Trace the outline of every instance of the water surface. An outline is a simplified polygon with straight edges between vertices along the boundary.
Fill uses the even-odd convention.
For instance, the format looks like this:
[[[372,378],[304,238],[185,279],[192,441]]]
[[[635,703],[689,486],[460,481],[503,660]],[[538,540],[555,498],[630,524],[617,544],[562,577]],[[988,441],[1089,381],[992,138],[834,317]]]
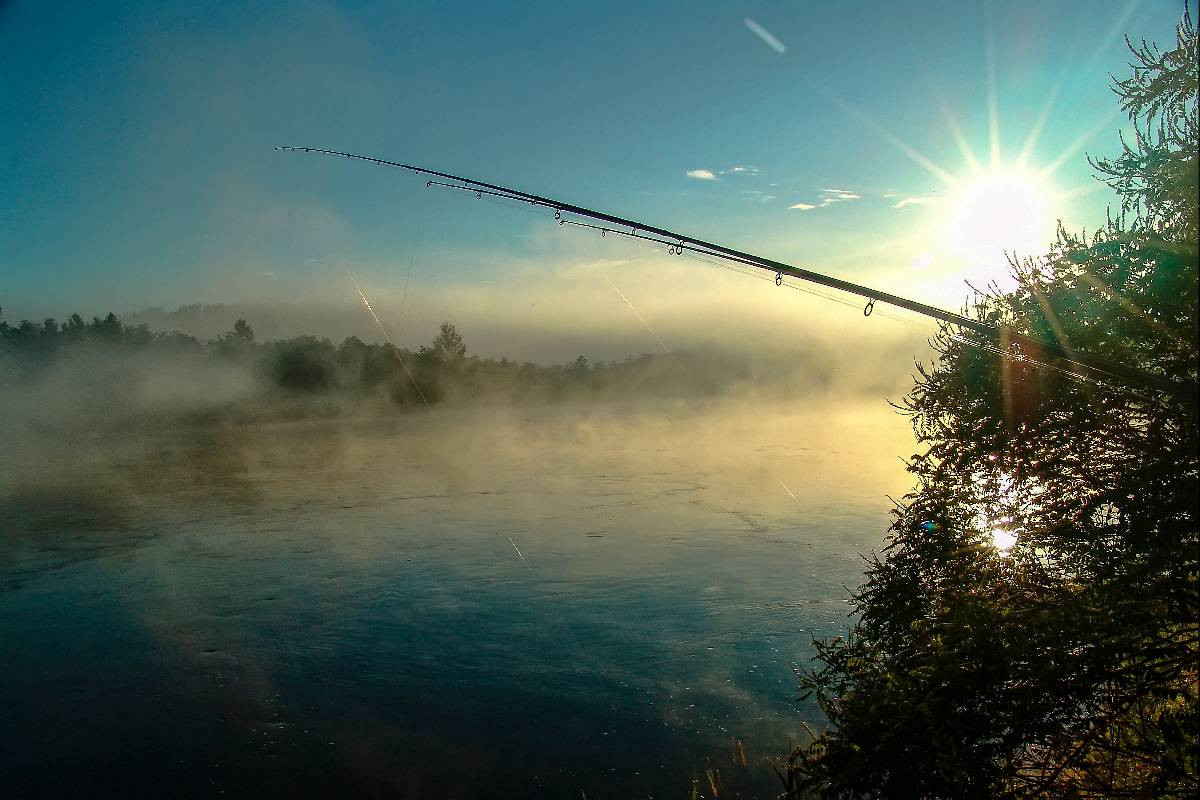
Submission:
[[[908,486],[898,455],[911,452],[906,422],[881,402],[802,409],[727,403],[699,407],[463,410],[360,420],[132,431],[114,439],[80,437],[53,452],[30,441],[7,452],[0,467],[0,795],[73,797],[99,790],[176,796],[527,797],[685,797],[710,768],[719,773],[724,796],[770,796],[778,787],[767,763],[822,718],[812,703],[796,703],[792,666],[811,657],[811,638],[845,632],[848,594],[887,528],[889,501]],[[733,740],[743,743],[748,766],[730,756]]]

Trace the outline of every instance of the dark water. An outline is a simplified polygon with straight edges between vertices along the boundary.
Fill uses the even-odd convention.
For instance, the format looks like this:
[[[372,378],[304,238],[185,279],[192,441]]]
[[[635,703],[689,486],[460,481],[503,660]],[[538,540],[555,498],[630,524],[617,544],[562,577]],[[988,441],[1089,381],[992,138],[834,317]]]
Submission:
[[[30,445],[6,452],[0,482],[0,797],[152,796],[531,797],[688,797],[695,779],[709,796],[707,769],[719,774],[723,796],[772,796],[778,785],[767,763],[822,718],[812,704],[796,704],[791,663],[806,663],[812,636],[834,635],[847,627],[846,594],[887,527],[887,493],[904,493],[907,481],[896,455],[908,452],[906,423],[882,404],[786,414],[748,407],[594,413],[544,409],[485,415],[450,412],[385,421],[302,423],[124,435],[120,440],[67,442],[50,456]],[[744,743],[746,767],[731,757],[734,738]]]

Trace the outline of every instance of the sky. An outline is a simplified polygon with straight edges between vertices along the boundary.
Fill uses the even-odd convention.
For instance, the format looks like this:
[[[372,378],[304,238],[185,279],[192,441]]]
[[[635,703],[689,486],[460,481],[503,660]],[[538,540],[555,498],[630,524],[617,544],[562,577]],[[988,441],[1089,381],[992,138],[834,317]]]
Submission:
[[[399,3],[368,2],[200,3],[127,2],[46,4],[0,3],[0,300],[6,319],[130,312],[197,302],[319,304],[359,309],[352,273],[390,325],[399,325],[402,305],[419,319],[448,318],[487,334],[481,350],[549,335],[602,336],[613,325],[647,338],[658,323],[673,336],[802,336],[802,325],[862,326],[860,310],[799,293],[644,246],[560,228],[543,215],[438,189],[407,173],[342,159],[274,151],[276,144],[326,147],[427,166],[607,211],[956,310],[967,297],[964,282],[1002,279],[1005,248],[1033,256],[1060,219],[1071,230],[1096,229],[1113,197],[1093,176],[1084,154],[1115,154],[1123,123],[1107,77],[1128,73],[1124,34],[1170,46],[1184,3],[1166,0],[961,2]],[[758,320],[758,327],[720,326],[731,317]]]

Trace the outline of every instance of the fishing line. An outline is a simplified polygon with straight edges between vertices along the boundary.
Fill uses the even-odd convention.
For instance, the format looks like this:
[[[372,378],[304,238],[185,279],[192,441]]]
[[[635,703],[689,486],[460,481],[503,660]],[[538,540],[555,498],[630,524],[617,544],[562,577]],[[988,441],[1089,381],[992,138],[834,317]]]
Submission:
[[[701,253],[693,252],[682,252],[685,257],[756,279],[773,280],[757,272],[750,272],[737,266],[706,258]],[[674,359],[674,354],[670,351],[624,294],[605,276],[610,285],[638,317],[643,324]],[[857,308],[857,306],[842,299],[826,295],[806,288],[785,283],[777,283],[777,285],[785,285],[796,290],[835,301],[847,306]],[[574,228],[587,228],[598,230],[602,236],[613,230],[565,219],[566,224]],[[804,506],[789,487],[780,480],[776,479],[779,485],[797,506]],[[662,248],[652,241],[635,241],[635,244],[647,246],[656,252],[661,252]],[[622,231],[614,231],[624,236],[637,240],[647,237],[629,236]],[[917,325],[914,321],[888,316],[899,321]]]
[[[750,270],[736,262],[731,263],[704,256],[709,255],[721,258],[720,254],[710,254],[698,248],[683,246],[681,251],[675,243],[620,230],[565,219],[560,221],[560,225],[597,231],[603,236],[607,233],[612,233],[658,252],[663,252],[663,244],[673,249],[667,253],[684,257],[761,281],[774,282],[776,286],[790,289],[824,299],[855,310],[860,309],[856,303],[785,280],[764,275],[760,269]],[[1006,350],[986,342],[971,339],[946,329],[946,334],[950,339],[1015,361],[1040,367],[1054,372],[1080,383],[1086,383],[1095,386],[1108,386],[1104,382],[1016,351]],[[930,336],[938,332],[916,320],[885,311],[875,309],[874,314],[923,332]]]
[[[560,218],[559,224],[565,227],[597,231],[603,237],[609,232],[660,254],[668,246],[667,254],[677,255],[757,280],[817,297],[856,310],[861,308],[854,302],[782,279],[778,275],[774,277],[763,274],[762,270],[700,249],[617,229]],[[1016,351],[1006,350],[987,342],[970,339],[947,328],[944,332],[949,339],[1017,362],[1033,365],[1054,372],[1077,382],[1098,386],[1109,386],[1102,381]],[[920,331],[931,337],[938,331],[914,319],[882,310],[874,310],[872,316],[877,315]]]
[[[507,538],[531,577],[536,577],[522,553],[511,536],[507,536]]]
[[[462,192],[447,192],[447,196],[466,201],[473,199],[536,216],[542,219],[549,219],[553,216],[551,212],[540,207],[536,206],[495,193],[481,193],[475,196],[475,192],[468,187],[457,187],[436,182],[427,182],[427,188],[448,186],[450,188],[462,188]]]
[[[1200,390],[1195,383],[1185,383],[1070,347],[1062,343],[1029,335],[1007,327],[988,323],[900,296],[688,236],[648,224],[514,189],[423,167],[325,148],[277,146],[276,150],[337,156],[430,176],[426,185],[470,192],[482,199],[485,194],[553,210],[555,219],[565,225],[565,213],[620,227],[607,230],[668,245],[668,253],[680,255],[689,250],[774,273],[777,286],[785,275],[863,297],[869,300],[862,313],[869,317],[877,302],[901,308],[994,338],[998,342],[1049,353],[1084,370],[1120,380],[1130,386],[1156,390],[1182,402],[1193,403]]]
[[[1085,383],[1094,386],[1110,386],[1099,379],[1071,371],[1063,367],[1049,362],[1038,360],[1028,355],[1018,352],[1004,349],[986,342],[970,339],[960,334],[951,332],[947,327],[944,332],[951,340],[1018,362],[1033,365],[1059,374],[1080,383]],[[916,320],[877,309],[872,316],[877,315],[934,336],[938,331]],[[769,282],[774,280],[758,271],[752,272],[740,267],[713,261],[691,254],[684,254],[694,259],[754,279]],[[779,286],[815,296],[857,310],[857,305],[844,299],[822,293],[784,280]]]
[[[576,657],[571,658],[572,667],[576,674],[581,674],[578,655],[584,652],[579,640],[575,637],[570,624],[564,621],[562,628],[566,633],[567,637],[571,639],[572,645],[576,653]],[[528,573],[532,581],[539,582],[540,580],[511,536],[512,535],[505,535],[510,544]]]
[[[415,256],[420,237],[419,233],[414,238],[413,246],[410,255],[410,262],[403,290],[398,319],[396,325],[397,334],[399,332],[400,326],[404,320],[404,316],[411,278],[414,270],[415,262]]]
[[[347,269],[347,274],[354,285],[364,305],[375,322],[388,345],[412,383],[428,413],[432,415],[433,411],[428,401],[408,367],[398,349],[391,339],[353,275]]]
[[[471,190],[470,188],[437,181],[427,181],[427,187],[435,186],[461,190],[468,193],[474,193],[477,199],[488,201],[511,208],[519,209],[546,219],[549,214],[527,205],[518,205],[503,201],[507,196],[487,190]],[[641,324],[651,335],[663,350],[682,370],[687,371],[671,348],[662,339],[629,299],[613,282],[608,276],[604,275],[604,279],[637,318]],[[569,225],[573,227],[594,228],[598,230],[598,226],[593,226],[559,217],[559,225]],[[467,196],[457,193],[451,193],[457,196]]]
[[[774,282],[776,286],[787,288],[820,298],[851,308],[858,309],[857,304],[836,296],[824,293],[783,279],[780,272],[773,278],[762,274],[761,267],[748,260],[733,258],[702,248],[693,247],[683,242],[673,242],[622,230],[589,224],[567,219],[561,219],[559,224],[599,231],[603,235],[609,232],[629,239],[640,240],[657,252],[661,252],[661,245],[666,245],[668,254],[683,256],[762,281]],[[950,339],[1021,363],[1025,363],[1053,371],[1081,383],[1088,383],[1095,386],[1109,386],[1104,381],[1075,372],[1017,351],[1007,350],[995,345],[950,332],[947,328],[946,334]],[[864,316],[875,314],[910,327],[932,333],[928,327],[915,320],[884,311],[875,311],[873,299],[864,311]],[[736,264],[755,267],[754,272]],[[1070,363],[1080,363],[1071,359],[1063,358]],[[1013,334],[1020,338],[1030,338],[1019,334]]]
[[[784,287],[831,301],[850,308],[859,309],[858,305],[850,301],[784,280],[779,280],[763,275],[761,270],[750,271],[716,259],[725,258],[719,254],[684,244],[641,235],[634,232],[583,223],[568,219],[560,219],[560,225],[594,230],[599,232],[603,238],[608,232],[644,244],[656,252],[662,252],[665,246],[669,255],[681,255],[692,260],[704,263],[764,281],[775,281],[776,285]],[[928,329],[914,320],[904,318],[887,312],[877,311],[880,316],[921,329]]]
[[[688,259],[707,264],[758,280],[773,282],[775,279],[765,275],[759,269],[752,270],[719,260],[722,256],[684,245],[682,255]],[[675,243],[644,237],[619,230],[581,223],[571,220],[563,220],[568,226],[589,228],[600,231],[602,236],[609,231],[625,238],[649,240],[645,243],[656,252],[662,252],[662,248],[653,243],[675,247]],[[842,298],[799,285],[787,280],[776,281],[776,285],[807,294],[858,310],[859,306],[855,303]],[[880,316],[922,330],[929,330],[929,328],[914,320],[884,311],[874,311]],[[679,254],[668,251],[669,254]]]
[[[677,358],[675,354],[658,335],[632,303],[611,280],[607,275],[603,275],[605,280],[636,316],[641,323],[663,349],[672,359],[678,367],[686,373],[687,371]]]
[[[857,304],[842,298],[799,285],[782,278],[782,273],[777,272],[774,278],[762,274],[762,267],[753,260],[734,257],[703,247],[697,247],[682,240],[672,241],[621,229],[581,222],[559,216],[559,225],[598,231],[603,238],[608,233],[643,243],[656,252],[661,252],[665,248],[668,255],[679,255],[764,281],[773,281],[776,286],[784,287],[820,298],[851,308],[859,309]],[[874,310],[874,298],[863,312],[865,317],[876,313],[885,318],[922,330],[930,330],[917,321],[887,312]],[[471,192],[470,187],[436,182],[431,184]],[[1012,357],[1054,369],[1051,365],[1040,362],[1033,362],[1027,357],[1013,352]],[[970,344],[974,341],[956,335],[957,340]],[[754,268],[753,272],[732,264],[739,264]],[[982,342],[979,347],[986,347]]]
[[[860,310],[857,304],[842,298],[799,285],[787,280],[779,280],[763,274],[761,270],[751,270],[739,264],[725,262],[706,257],[703,251],[685,247],[684,257],[745,276],[827,300],[852,309]],[[1055,372],[1078,382],[1099,386],[1108,386],[1104,382],[1016,351],[1006,350],[986,342],[971,339],[946,329],[946,335],[953,340],[1015,361],[1040,367]],[[662,248],[656,245],[670,243],[613,229],[565,220],[568,226],[585,228],[618,234],[625,238],[633,239],[657,252],[661,252]],[[938,330],[911,318],[881,310],[874,310],[874,314],[931,335],[936,334]]]
[[[803,509],[803,506],[795,495],[789,487],[780,480],[776,479],[778,484],[782,487],[789,497],[799,506]]]

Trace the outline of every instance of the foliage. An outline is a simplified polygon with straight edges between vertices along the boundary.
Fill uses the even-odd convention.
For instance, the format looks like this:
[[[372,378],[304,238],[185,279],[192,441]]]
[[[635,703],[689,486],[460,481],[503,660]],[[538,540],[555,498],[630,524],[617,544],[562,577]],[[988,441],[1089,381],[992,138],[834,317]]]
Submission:
[[[230,356],[246,355],[253,350],[255,342],[255,334],[250,325],[243,319],[238,319],[235,323],[233,329],[220,335],[214,344],[214,348],[217,352]]]
[[[793,753],[785,768],[788,795],[923,797],[1136,797],[1197,796],[1200,726],[1197,682],[1200,606],[1198,591],[1196,385],[1197,375],[1197,43],[1195,27],[1185,15],[1175,49],[1165,54],[1146,44],[1134,49],[1133,76],[1114,87],[1138,132],[1116,158],[1091,162],[1122,199],[1122,211],[1091,238],[1062,231],[1047,257],[1013,264],[1019,288],[1010,293],[985,292],[974,300],[975,317],[1140,368],[1192,388],[1171,396],[1118,383],[1077,380],[1066,364],[1038,365],[1042,353],[1015,354],[1003,343],[944,327],[936,339],[937,363],[920,371],[903,407],[924,450],[908,462],[917,485],[897,510],[882,557],[876,555],[854,600],[859,618],[847,637],[818,643],[817,664],[801,677],[801,691],[814,694],[833,726]]]
[[[337,350],[329,340],[310,336],[302,336],[273,344],[269,348],[268,363],[274,381],[280,388],[302,392],[315,392],[333,388],[337,383],[335,363]]]
[[[122,347],[132,349],[144,348],[156,343],[173,347],[185,347],[190,343],[199,344],[189,337],[184,337],[187,341],[182,341],[179,334],[153,334],[146,325],[126,326],[113,314],[109,313],[104,318],[94,317],[90,323],[85,323],[80,315],[74,313],[68,321],[60,325],[51,317],[38,324],[25,319],[15,327],[0,319],[0,354],[26,368],[32,368],[51,359],[65,346],[88,344],[93,347]]]
[[[462,337],[453,324],[449,322],[443,322],[440,326],[440,331],[433,343],[433,351],[438,354],[451,359],[458,359],[466,356],[467,350]]]
[[[443,323],[431,344],[415,351],[349,337],[339,345],[312,335],[258,343],[253,329],[243,318],[213,340],[205,343],[179,332],[153,332],[145,325],[125,325],[113,313],[86,323],[77,313],[64,323],[23,321],[14,327],[0,319],[0,377],[9,389],[37,377],[65,359],[98,357],[93,374],[108,375],[113,382],[129,379],[128,360],[139,354],[163,356],[151,364],[188,358],[194,367],[219,366],[248,372],[257,377],[259,408],[239,408],[238,418],[248,420],[269,413],[268,409],[278,400],[319,401],[313,408],[323,415],[336,407],[348,408],[355,404],[394,405],[404,408],[442,402],[546,402],[582,398],[614,400],[636,396],[712,396],[738,382],[752,382],[745,365],[717,352],[676,353],[676,358],[692,367],[683,371],[673,358],[645,354],[618,362],[590,362],[581,355],[571,364],[546,366],[469,355],[463,336],[451,322]],[[289,417],[304,411],[293,404],[279,410]]]

